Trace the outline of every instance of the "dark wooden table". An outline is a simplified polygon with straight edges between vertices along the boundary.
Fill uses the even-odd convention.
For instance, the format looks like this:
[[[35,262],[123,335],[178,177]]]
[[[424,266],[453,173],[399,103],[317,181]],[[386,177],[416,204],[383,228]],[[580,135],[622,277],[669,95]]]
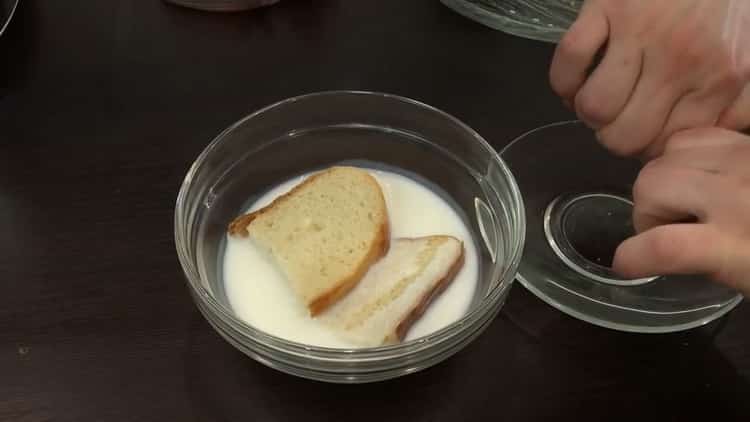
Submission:
[[[210,421],[577,420],[750,420],[750,305],[741,305],[729,318],[701,330],[666,336],[624,334],[597,328],[558,313],[516,285],[501,315],[482,337],[455,357],[428,371],[390,382],[361,386],[328,385],[294,378],[263,367],[231,348],[212,331],[191,302],[174,252],[172,222],[174,200],[185,171],[211,138],[230,123],[261,106],[291,96],[319,90],[356,89],[385,91],[420,99],[460,117],[499,148],[529,128],[570,117],[548,88],[546,74],[552,46],[503,35],[460,17],[433,0],[283,0],[278,6],[252,13],[229,15],[200,13],[166,5],[156,0],[24,1],[0,45],[0,389],[0,421]]]

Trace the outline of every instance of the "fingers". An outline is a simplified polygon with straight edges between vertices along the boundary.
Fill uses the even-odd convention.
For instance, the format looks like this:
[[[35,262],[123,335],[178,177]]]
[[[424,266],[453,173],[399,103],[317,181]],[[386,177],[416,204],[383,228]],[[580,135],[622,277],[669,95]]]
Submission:
[[[723,128],[735,130],[744,130],[750,128],[750,82],[748,82],[740,96],[735,100],[733,104],[720,115],[717,125]]]
[[[713,128],[681,132],[669,141],[667,154],[648,163],[641,171],[633,189],[634,203],[633,220],[638,234],[622,243],[616,252],[613,264],[615,271],[626,278],[639,278],[657,275],[682,274],[703,274],[749,295],[750,251],[748,244],[748,212],[750,208],[750,167],[746,164],[750,153],[750,138],[723,129]],[[686,220],[696,221],[687,225]]]
[[[657,227],[625,241],[617,249],[613,263],[613,270],[623,277],[632,279],[663,275],[681,275],[702,274],[733,289],[741,291],[745,296],[750,296],[750,287],[746,276],[750,273],[750,252],[736,245],[733,238],[717,230],[715,226],[703,224],[675,224]]]
[[[649,163],[641,171],[635,183],[633,190],[634,207],[633,212],[633,223],[637,233],[641,233],[659,225],[692,220],[706,221],[708,208],[713,198],[708,194],[715,191],[716,185],[720,183],[713,174],[687,167],[665,163],[661,159]]]
[[[747,270],[747,266],[734,250],[729,239],[710,225],[702,224],[676,224],[657,227],[629,239],[622,243],[616,251],[613,266],[614,271],[626,278],[640,278],[659,275],[692,274],[706,275],[735,287],[739,284],[738,275]]]
[[[662,154],[665,143],[672,134],[688,128],[719,126],[736,130],[750,127],[750,63],[744,64],[731,57],[726,47],[717,36],[715,21],[722,18],[712,2],[679,2],[668,9],[659,2],[591,1],[586,2],[577,20],[562,40],[555,53],[550,72],[550,83],[566,104],[573,106],[580,119],[597,131],[597,135],[604,146],[619,155],[640,155],[651,158]],[[601,63],[595,63],[596,54],[607,46]],[[594,66],[593,73],[587,73]]]
[[[671,81],[665,78],[659,70],[659,64],[645,56],[643,66],[643,70],[634,92],[620,115],[610,124],[604,127],[597,132],[598,139],[609,149],[617,155],[636,155],[644,153],[653,141],[659,137],[674,106],[682,95],[681,81]]]
[[[588,69],[593,63],[596,55],[606,42],[609,35],[609,26],[607,18],[603,11],[596,2],[590,1],[585,3],[579,14],[578,18],[562,39],[555,52],[550,71],[550,82],[554,91],[565,100],[572,103],[577,93],[586,79]]]
[[[640,76],[642,63],[642,52],[632,40],[626,38],[609,44],[603,60],[596,68],[575,97],[575,105],[578,116],[592,128],[597,129],[613,122],[625,107]]]

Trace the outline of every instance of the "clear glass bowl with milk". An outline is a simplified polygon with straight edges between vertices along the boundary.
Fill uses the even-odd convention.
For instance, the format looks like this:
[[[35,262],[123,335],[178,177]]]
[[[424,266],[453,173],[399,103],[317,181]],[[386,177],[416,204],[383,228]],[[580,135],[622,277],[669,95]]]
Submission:
[[[178,255],[196,304],[209,323],[232,345],[261,363],[291,374],[324,381],[350,383],[377,381],[400,376],[432,366],[462,349],[489,325],[502,307],[521,260],[526,228],[523,203],[516,182],[497,152],[473,130],[445,113],[417,101],[386,94],[342,91],[311,94],[285,100],[247,116],[218,135],[191,167],[178,196],[175,215],[175,236]],[[354,347],[331,338],[296,315],[294,309],[284,304],[285,296],[277,290],[260,262],[243,262],[248,256],[242,246],[226,238],[226,226],[237,214],[267,202],[310,172],[341,164],[368,168],[381,184],[394,219],[392,233],[407,236],[423,235],[439,228],[462,238],[466,251],[466,262],[458,277],[438,298],[400,344],[376,347]]]

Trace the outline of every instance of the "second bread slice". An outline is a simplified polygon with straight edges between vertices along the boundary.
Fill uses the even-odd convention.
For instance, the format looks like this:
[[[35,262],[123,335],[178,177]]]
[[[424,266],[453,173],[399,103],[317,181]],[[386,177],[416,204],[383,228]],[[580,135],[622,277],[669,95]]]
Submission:
[[[462,242],[450,236],[430,236],[418,238],[394,240],[387,255],[371,269],[361,282],[345,297],[321,316],[321,320],[339,333],[343,338],[360,346],[371,347],[396,343],[403,340],[412,324],[420,318],[435,297],[450,284],[463,265],[464,251]]]
[[[356,285],[368,270],[387,250],[389,242],[389,225],[385,200],[379,184],[367,171],[352,167],[333,167],[310,177],[266,207],[236,219],[229,226],[230,235],[250,238],[254,244],[266,252],[289,281],[294,292],[308,308],[311,315],[316,315],[338,300]]]

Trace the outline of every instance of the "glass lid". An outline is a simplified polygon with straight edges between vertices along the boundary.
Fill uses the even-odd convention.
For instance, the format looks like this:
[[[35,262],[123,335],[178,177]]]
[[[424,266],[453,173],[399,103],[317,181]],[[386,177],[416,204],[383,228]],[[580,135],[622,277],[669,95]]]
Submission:
[[[8,26],[13,15],[17,7],[18,0],[0,0],[0,34],[1,36]]]
[[[738,293],[698,276],[663,276],[633,280],[620,278],[611,269],[612,259],[618,245],[633,234],[631,191],[641,165],[639,161],[615,157],[598,144],[592,131],[579,121],[550,124],[524,134],[501,151],[501,156],[513,173],[524,200],[527,224],[526,243],[517,278],[527,289],[546,302],[567,314],[600,326],[632,332],[672,332],[700,326],[720,317],[737,305],[743,297]]]
[[[455,11],[475,21],[490,27],[513,35],[536,40],[551,42],[558,42],[564,33],[576,19],[583,0],[441,0],[441,2]]]

